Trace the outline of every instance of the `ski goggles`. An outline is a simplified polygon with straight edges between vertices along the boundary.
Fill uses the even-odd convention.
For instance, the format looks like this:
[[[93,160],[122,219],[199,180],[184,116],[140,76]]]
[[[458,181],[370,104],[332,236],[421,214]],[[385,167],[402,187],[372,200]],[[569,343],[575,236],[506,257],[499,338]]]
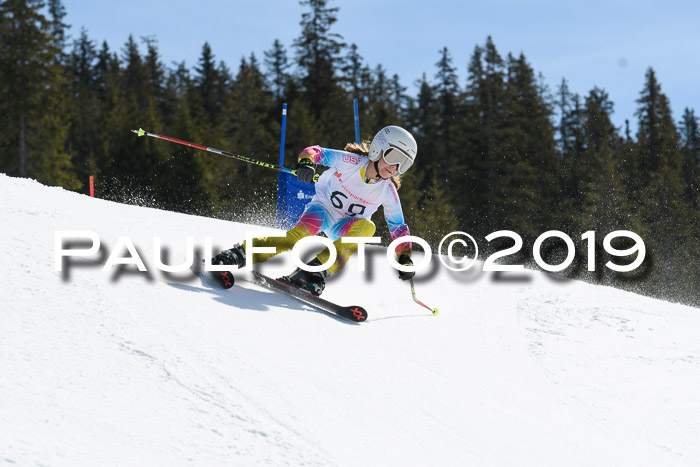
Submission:
[[[387,164],[392,165],[398,165],[398,173],[403,174],[413,165],[413,159],[406,153],[400,149],[394,146],[389,146],[383,150],[382,157]]]

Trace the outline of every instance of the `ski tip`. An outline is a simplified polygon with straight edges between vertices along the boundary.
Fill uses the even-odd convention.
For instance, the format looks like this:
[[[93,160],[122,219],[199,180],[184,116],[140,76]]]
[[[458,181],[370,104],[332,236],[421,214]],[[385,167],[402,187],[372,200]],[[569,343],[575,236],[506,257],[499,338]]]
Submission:
[[[356,305],[355,307],[346,307],[346,316],[350,319],[356,322],[362,322],[367,320],[367,313],[365,309]]]

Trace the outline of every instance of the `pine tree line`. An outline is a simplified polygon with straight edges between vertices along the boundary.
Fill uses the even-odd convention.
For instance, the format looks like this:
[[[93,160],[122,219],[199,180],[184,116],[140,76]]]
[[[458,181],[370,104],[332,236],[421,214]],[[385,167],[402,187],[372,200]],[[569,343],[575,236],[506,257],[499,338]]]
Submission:
[[[564,231],[577,243],[577,261],[568,274],[700,305],[700,222],[700,131],[695,111],[686,107],[680,121],[673,121],[669,102],[653,69],[649,67],[637,103],[637,132],[615,127],[610,119],[614,106],[605,90],[596,87],[583,96],[571,92],[565,79],[552,92],[522,54],[502,56],[490,38],[476,47],[466,63],[467,77],[462,82],[448,48],[438,51],[435,69],[416,82],[417,95],[411,96],[397,75],[391,75],[381,64],[369,66],[357,48],[332,31],[340,9],[328,6],[328,0],[302,0],[301,32],[289,50],[277,39],[261,59],[250,53],[232,71],[205,42],[196,65],[191,70],[182,62],[169,67],[162,63],[156,38],[129,38],[118,52],[91,39],[85,29],[70,40],[61,0],[1,0],[0,5],[0,171],[87,193],[89,175],[97,176],[99,197],[224,218],[274,210],[276,173],[206,153],[134,135],[128,130],[139,128],[221,148],[277,164],[282,102],[289,106],[284,165],[292,166],[300,149],[312,144],[340,148],[355,138],[351,99],[358,98],[364,139],[370,139],[380,127],[399,124],[413,132],[420,146],[417,162],[405,177],[401,195],[411,232],[436,245],[445,234],[461,229],[482,240],[486,255],[509,244],[488,244],[483,237],[497,230],[511,229],[522,236],[525,248],[512,260],[531,262],[529,249],[540,234],[553,229]],[[649,260],[637,274],[616,274],[606,269],[602,238],[612,230],[633,230],[646,241]],[[586,272],[586,248],[581,234],[596,231],[597,272]],[[557,243],[550,252],[554,259],[562,250]]]

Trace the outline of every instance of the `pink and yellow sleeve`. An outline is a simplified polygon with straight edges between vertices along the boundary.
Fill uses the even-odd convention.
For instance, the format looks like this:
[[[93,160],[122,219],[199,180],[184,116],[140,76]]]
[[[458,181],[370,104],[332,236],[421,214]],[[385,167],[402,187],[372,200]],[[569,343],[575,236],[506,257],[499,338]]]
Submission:
[[[322,149],[318,146],[311,146],[306,148],[300,153],[298,157],[298,161],[305,159],[311,159],[312,163],[316,164],[320,162],[322,158]]]
[[[387,198],[383,203],[385,219],[387,223],[392,240],[405,236],[410,235],[410,231],[405,221],[400,201],[396,190],[392,183]],[[412,246],[410,242],[406,242],[397,246],[395,252],[398,257],[406,253],[410,258]]]

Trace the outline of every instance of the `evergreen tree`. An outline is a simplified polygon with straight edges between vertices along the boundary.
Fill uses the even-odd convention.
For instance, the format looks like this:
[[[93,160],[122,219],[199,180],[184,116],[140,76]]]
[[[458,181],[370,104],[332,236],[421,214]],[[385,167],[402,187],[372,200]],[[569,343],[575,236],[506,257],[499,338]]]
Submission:
[[[0,170],[13,175],[34,177],[43,183],[59,185],[74,189],[80,184],[74,175],[71,159],[64,149],[66,136],[66,103],[64,91],[65,81],[60,64],[56,59],[60,52],[54,44],[50,21],[42,14],[43,2],[36,0],[6,0],[0,4],[0,67],[3,71],[0,101],[0,123],[3,129],[0,148],[1,160]]]
[[[68,133],[67,146],[68,153],[71,154],[78,180],[86,180],[97,172],[97,155],[101,152],[100,132],[101,106],[100,102],[96,68],[97,60],[97,52],[95,43],[89,39],[86,29],[82,29],[79,38],[74,41],[72,50],[68,57],[65,71],[68,81],[70,111],[70,124]],[[83,190],[87,194],[88,185],[84,183]]]
[[[107,107],[109,128],[106,132],[111,139],[109,143],[109,160],[104,174],[114,183],[105,194],[109,198],[124,202],[146,205],[156,205],[160,202],[158,188],[164,184],[159,177],[163,176],[159,166],[165,158],[166,152],[174,150],[151,138],[136,138],[129,132],[136,121],[139,127],[157,129],[161,128],[161,119],[149,81],[149,73],[134,38],[130,35],[123,48],[122,67],[118,70],[111,69],[110,73],[118,73],[112,79],[116,78],[116,82],[109,82]]]
[[[97,63],[95,67],[95,81],[99,89],[104,90],[112,75],[118,75],[120,64],[118,56],[114,53],[112,53],[107,42],[103,41],[100,49],[97,53]],[[107,96],[102,91],[100,95],[101,100],[105,100]]]
[[[51,38],[51,43],[57,52],[54,58],[54,64],[62,64],[64,60],[64,51],[68,38],[66,31],[70,27],[62,19],[66,16],[66,12],[61,0],[48,0],[49,22],[49,30]]]
[[[203,168],[200,158],[194,157],[190,151],[184,151],[178,147],[158,143],[154,147],[153,158],[156,164],[151,185],[160,206],[165,209],[188,212],[196,212],[210,207],[204,189]],[[156,38],[143,36],[142,41],[146,46],[146,53],[143,62],[146,80],[144,84],[148,98],[146,110],[154,116],[156,124],[163,127],[170,123],[183,130],[182,135],[190,130],[189,106],[181,100],[176,100],[174,109],[172,100],[166,94],[166,72],[159,55]],[[174,117],[184,120],[179,123]]]
[[[523,236],[525,241],[532,240],[550,225],[559,225],[556,215],[561,210],[558,205],[559,173],[556,159],[554,130],[552,122],[552,110],[535,78],[534,72],[522,54],[515,58],[509,54],[507,63],[508,75],[504,110],[508,123],[508,130],[505,137],[506,145],[504,158],[507,169],[506,176],[502,178],[504,194],[501,212],[503,216],[503,223],[508,223]]]
[[[460,143],[459,134],[462,123],[459,106],[459,88],[456,70],[452,64],[452,59],[447,48],[445,46],[440,52],[440,60],[436,63],[437,69],[435,77],[435,95],[438,108],[438,141],[437,152],[434,157],[432,163],[435,167],[436,180],[441,180],[451,197],[456,200],[464,199],[458,187],[463,186],[460,182],[466,174],[456,170],[458,158],[466,156],[460,149]]]
[[[232,88],[233,97],[238,110],[229,114],[237,116],[233,123],[234,146],[243,153],[256,157],[267,156],[274,144],[269,126],[270,122],[267,119],[269,114],[268,110],[272,105],[272,95],[266,86],[264,76],[260,69],[257,59],[252,53],[248,60],[242,60]]]
[[[220,81],[220,78],[217,72],[215,58],[209,43],[205,42],[199,59],[198,64],[195,68],[196,73],[195,78],[199,92],[197,106],[194,110],[201,109],[201,123],[210,127],[214,127],[221,110],[221,97],[217,92],[217,88]]]
[[[645,84],[638,101],[639,105],[636,115],[639,119],[637,138],[637,144],[639,174],[635,188],[634,199],[640,206],[641,222],[645,228],[645,232],[639,234],[649,239],[649,250],[654,255],[655,263],[666,266],[656,268],[652,274],[656,286],[680,283],[683,279],[684,267],[672,268],[671,264],[683,264],[687,262],[683,256],[691,234],[692,210],[685,201],[682,168],[682,158],[679,148],[679,137],[672,118],[668,99],[662,91],[654,71],[650,67],[645,76]]]
[[[273,100],[272,93],[266,88],[266,82],[255,55],[251,54],[248,60],[242,59],[238,72],[231,86],[232,99],[230,104],[236,107],[224,109],[223,113],[229,117],[228,122],[229,126],[225,132],[225,147],[235,148],[237,152],[265,162],[277,164],[276,152],[271,149],[277,146],[273,131],[274,125],[269,119]],[[220,203],[236,202],[240,206],[242,199],[247,199],[249,203],[259,203],[263,200],[271,200],[273,191],[276,187],[276,172],[261,170],[248,164],[237,163],[234,167],[229,159],[215,162],[219,181],[225,181],[231,184],[230,188],[219,186]]]
[[[697,210],[700,205],[700,128],[697,117],[692,109],[685,108],[683,117],[680,123],[680,144],[683,160],[683,172],[688,204]]]
[[[153,37],[150,36],[141,38],[143,43],[145,43],[147,52],[144,58],[144,64],[147,76],[148,94],[152,96],[157,107],[162,109],[164,103],[164,92],[165,70],[158,53],[157,44],[157,40]]]
[[[585,148],[577,162],[577,170],[580,186],[581,210],[578,214],[577,233],[582,233],[591,230],[602,233],[628,228],[625,222],[628,209],[618,163],[615,154],[620,141],[610,117],[613,111],[613,105],[606,92],[595,87],[586,98],[583,122],[584,146]]]
[[[427,80],[426,74],[423,74],[422,78],[416,84],[419,89],[412,111],[408,112],[411,117],[409,122],[409,126],[415,129],[415,137],[418,144],[419,155],[411,169],[422,176],[416,179],[418,187],[423,188],[427,186],[426,184],[432,179],[435,172],[432,159],[436,154],[438,145],[437,136],[438,135],[437,126],[439,111],[438,104],[434,93],[434,89]]]
[[[340,60],[339,55],[345,44],[341,42],[342,38],[339,34],[331,32],[331,27],[337,20],[338,7],[331,8],[327,6],[328,0],[300,0],[300,4],[308,7],[309,11],[302,14],[301,27],[301,36],[294,41],[294,46],[297,51],[296,57],[301,73],[301,83],[315,118],[320,120],[325,108],[333,101],[332,95],[336,87],[335,67]]]
[[[125,138],[119,132],[124,129],[121,123],[126,116],[126,105],[122,97],[121,68],[120,61],[116,53],[111,52],[107,43],[103,42],[101,47],[97,54],[97,62],[94,69],[95,73],[95,83],[100,106],[97,141],[96,162],[98,170],[106,178],[100,185],[106,194],[109,190],[108,186],[112,180],[112,165],[115,157],[119,156]]]
[[[370,114],[369,109],[371,104],[370,97],[374,79],[372,70],[369,65],[366,64],[361,66],[359,77],[359,93],[358,98],[359,112],[363,122],[368,118]]]
[[[385,126],[392,124],[397,124],[396,119],[396,112],[392,100],[392,93],[391,88],[392,84],[385,68],[380,63],[372,71],[370,85],[365,91],[367,95],[367,99],[363,106],[366,110],[366,116],[363,120],[363,124],[372,131],[377,131]]]
[[[574,220],[575,213],[580,212],[582,205],[581,188],[582,182],[581,177],[585,174],[580,163],[583,154],[585,133],[584,128],[584,113],[579,94],[570,93],[567,81],[563,79],[559,89],[559,95],[558,106],[560,118],[559,128],[559,154],[561,171],[559,187],[562,210],[562,229],[566,230],[571,228]]]
[[[696,305],[700,305],[700,292],[697,288],[697,284],[700,283],[700,131],[697,117],[692,109],[685,108],[683,117],[680,123],[680,147],[682,162],[682,171],[685,187],[684,191],[686,199],[684,204],[686,211],[685,215],[688,225],[686,232],[686,240],[681,261],[685,273],[683,279],[683,284],[691,284],[685,290],[685,298]]]
[[[276,39],[273,44],[272,49],[264,53],[265,57],[264,62],[267,70],[268,86],[271,90],[275,100],[276,106],[280,106],[284,101],[287,90],[290,77],[288,70],[291,66],[288,62],[287,54],[286,50],[280,41]]]
[[[231,116],[227,113],[226,109],[232,109],[234,105],[232,101],[236,98],[233,93],[233,88],[234,78],[232,73],[228,66],[224,61],[220,61],[217,67],[217,79],[215,83],[215,92],[217,96],[217,101],[219,102],[220,112],[216,117],[215,123],[217,130],[217,134],[226,136],[226,130],[229,126],[229,120]]]
[[[506,167],[503,162],[506,155],[506,122],[503,110],[505,99],[505,64],[489,35],[484,47],[476,46],[468,66],[468,77],[465,95],[466,115],[465,132],[467,136],[465,140],[465,152],[474,156],[465,157],[457,168],[460,172],[465,174],[465,197],[458,206],[460,219],[470,230],[480,235],[485,235],[500,228],[502,191],[504,186],[502,179],[506,174]]]
[[[206,182],[207,166],[212,157],[201,151],[189,148],[178,148],[179,150],[168,152],[160,169],[164,174],[161,180],[167,183],[160,185],[162,204],[170,209],[202,215],[211,215],[213,206]],[[172,114],[168,126],[167,134],[173,134],[182,139],[190,141],[198,140],[196,125],[190,108],[189,99],[194,93],[194,86],[184,63],[180,63],[174,71],[167,76],[163,92],[167,107]]]
[[[658,222],[659,217],[668,215],[671,211],[668,210],[675,201],[676,196],[671,194],[678,191],[680,163],[678,150],[679,144],[679,138],[672,118],[668,99],[662,91],[653,68],[648,68],[645,77],[645,85],[638,100],[639,107],[635,113],[639,119],[637,136],[638,148],[638,166],[639,170],[635,193],[640,203],[646,207],[645,220],[648,226]],[[653,182],[656,182],[655,191],[662,199],[650,197],[648,189]]]
[[[123,90],[124,94],[133,101],[143,102],[148,98],[150,89],[148,77],[148,72],[145,66],[143,58],[138,50],[138,46],[133,37],[130,35],[122,50],[123,56],[121,60],[125,68],[122,70]]]
[[[163,92],[164,100],[164,124],[172,134],[182,135],[181,139],[192,140],[201,140],[200,136],[197,134],[194,123],[194,114],[191,108],[191,102],[195,100],[193,96],[197,93],[194,82],[190,75],[184,61],[176,64],[175,68],[168,71],[165,76]],[[182,133],[169,129],[174,127],[181,129]]]
[[[390,102],[392,103],[395,122],[401,123],[407,121],[407,111],[410,104],[410,98],[406,93],[407,88],[401,82],[398,74],[394,74],[391,79],[389,92],[391,97]]]
[[[637,102],[639,106],[635,114],[639,118],[637,137],[640,151],[639,156],[639,187],[648,185],[653,173],[658,171],[664,159],[670,159],[677,147],[677,133],[671,116],[669,100],[662,91],[653,69],[649,68],[645,75],[645,85]]]
[[[347,55],[344,58],[341,70],[343,76],[342,81],[345,91],[350,94],[353,98],[361,98],[364,90],[361,84],[362,82],[362,78],[363,60],[358,51],[357,45],[353,43],[348,49]]]
[[[325,138],[319,122],[314,118],[313,113],[307,101],[297,95],[290,103],[288,107],[288,116],[285,143],[286,147],[285,154],[285,167],[295,167],[297,162],[298,155],[303,148],[317,144],[325,147],[329,147],[329,139]]]

